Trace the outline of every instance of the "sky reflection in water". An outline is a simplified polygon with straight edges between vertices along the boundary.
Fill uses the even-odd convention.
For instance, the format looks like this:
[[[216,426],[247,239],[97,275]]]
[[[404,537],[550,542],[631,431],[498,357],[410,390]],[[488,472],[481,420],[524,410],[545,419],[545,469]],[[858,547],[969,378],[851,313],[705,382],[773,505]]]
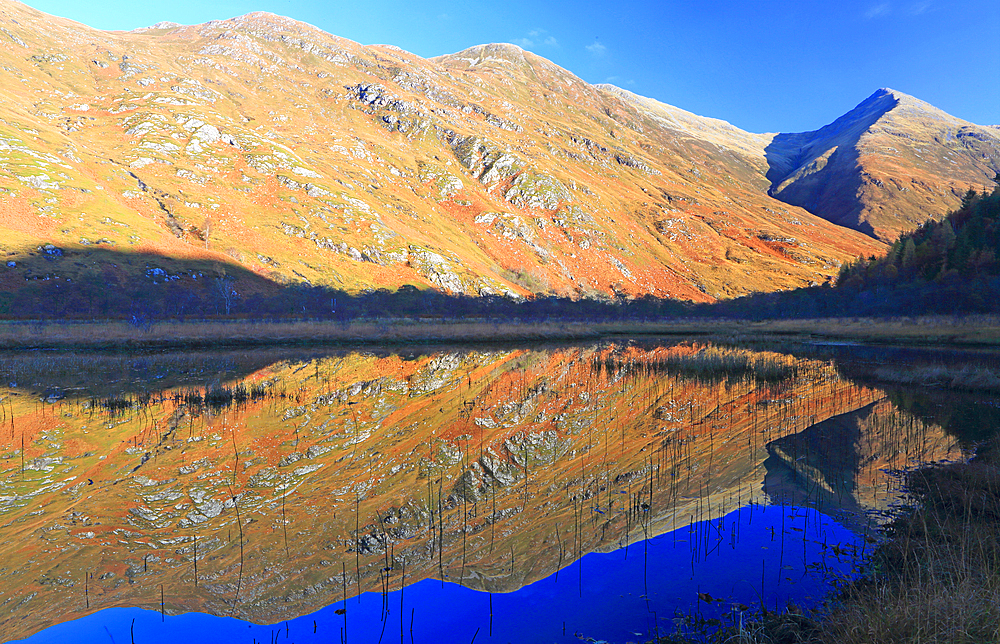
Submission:
[[[591,553],[554,575],[511,593],[485,593],[430,578],[386,594],[368,592],[305,616],[272,625],[257,625],[235,619],[194,613],[165,616],[150,610],[114,608],[47,629],[24,641],[29,644],[67,644],[109,641],[148,644],[187,642],[281,642],[301,643],[343,641],[345,618],[335,612],[346,607],[347,643],[412,642],[579,642],[581,636],[616,642],[640,641],[675,631],[680,617],[738,619],[740,606],[759,608],[762,592],[770,609],[791,603],[814,607],[831,589],[831,580],[850,576],[864,539],[813,509],[790,506],[747,506],[718,520],[700,522],[609,553]],[[711,604],[697,599],[700,592],[712,597]]]

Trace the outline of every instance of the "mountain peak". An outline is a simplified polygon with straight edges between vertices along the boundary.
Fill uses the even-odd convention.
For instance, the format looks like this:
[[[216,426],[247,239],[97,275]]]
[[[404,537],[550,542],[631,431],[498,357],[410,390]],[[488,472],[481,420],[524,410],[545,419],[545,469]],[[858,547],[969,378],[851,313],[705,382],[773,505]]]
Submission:
[[[954,125],[972,125],[966,121],[953,116],[929,103],[906,93],[890,88],[881,88],[872,95],[869,100],[873,98],[890,97],[895,103],[893,111],[912,117],[925,118],[950,123]]]
[[[311,24],[285,16],[265,11],[255,11],[222,21],[210,21],[205,25],[214,26],[226,24],[237,25],[255,32],[278,32],[283,31],[302,32],[306,31],[317,32],[330,36],[323,30]]]
[[[516,45],[508,43],[491,43],[471,47],[456,53],[437,57],[431,60],[442,61],[466,61],[471,68],[483,63],[492,61],[519,66],[527,65],[525,50]]]
[[[830,124],[811,132],[776,135],[767,148],[768,177],[772,182],[770,194],[788,203],[799,206],[837,224],[851,227],[886,241],[894,240],[901,231],[917,227],[934,209],[941,213],[961,197],[964,187],[955,188],[959,181],[970,182],[993,172],[996,142],[989,130],[955,117],[928,103],[895,89],[881,87],[851,110]]]
[[[128,33],[145,33],[151,31],[171,29],[182,27],[184,25],[174,22],[166,21],[162,21],[146,27],[143,27],[132,30]]]
[[[887,87],[883,87],[876,90],[870,97],[877,97],[884,96],[888,95],[898,99],[909,97],[909,95],[894,89]]]

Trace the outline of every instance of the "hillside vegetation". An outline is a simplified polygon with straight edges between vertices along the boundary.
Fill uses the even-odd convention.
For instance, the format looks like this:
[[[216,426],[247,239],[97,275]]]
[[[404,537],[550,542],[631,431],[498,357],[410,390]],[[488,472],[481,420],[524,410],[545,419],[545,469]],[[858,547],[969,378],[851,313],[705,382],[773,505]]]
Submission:
[[[1000,290],[1000,263],[997,256],[1000,251],[1000,186],[988,194],[980,194],[971,188],[964,197],[960,208],[938,221],[928,221],[911,233],[901,235],[884,256],[863,258],[843,267],[837,281],[837,288],[858,293],[861,301],[867,300],[869,295],[879,301],[878,306],[888,310],[912,307],[929,312],[967,311],[972,312],[997,311]]]
[[[260,12],[190,27],[164,23],[131,32],[104,32],[44,14],[12,0],[0,0],[0,83],[14,89],[0,99],[0,290],[12,294],[0,314],[15,317],[101,317],[219,315],[317,315],[321,307],[301,303],[303,291],[331,300],[405,288],[458,296],[614,301],[650,297],[703,303],[821,284],[835,276],[845,260],[884,252],[884,240],[958,205],[962,195],[1000,170],[1000,130],[961,121],[896,90],[880,89],[848,114],[815,132],[759,135],[606,85],[591,85],[551,62],[512,45],[490,44],[427,60],[391,46],[363,46],[288,18]]]

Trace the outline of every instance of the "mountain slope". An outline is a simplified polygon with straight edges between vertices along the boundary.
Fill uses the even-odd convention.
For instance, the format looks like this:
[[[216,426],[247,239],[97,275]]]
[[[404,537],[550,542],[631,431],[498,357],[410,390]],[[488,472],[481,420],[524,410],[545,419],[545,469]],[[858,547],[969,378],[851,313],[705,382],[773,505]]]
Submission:
[[[708,142],[743,156],[766,181],[764,189],[777,199],[802,208],[833,223],[858,230],[888,243],[931,218],[938,218],[958,206],[966,190],[988,184],[1000,167],[1000,127],[984,127],[958,119],[920,100],[892,89],[880,89],[836,121],[815,131],[800,133],[758,134],[747,133],[723,121],[702,117],[612,86],[600,86],[634,104],[677,136]]]
[[[127,33],[103,32],[38,12],[10,0],[0,0],[0,83],[21,89],[0,98],[0,228],[8,265],[0,268],[0,282],[7,291],[41,279],[62,285],[112,275],[121,280],[194,285],[207,277],[234,277],[240,294],[287,284],[324,285],[355,292],[408,285],[476,295],[658,296],[703,301],[824,282],[849,258],[881,252],[884,245],[769,196],[800,202],[825,217],[809,190],[843,192],[851,176],[837,182],[800,170],[830,147],[829,128],[807,135],[757,135],[607,86],[591,86],[553,63],[512,45],[483,45],[429,61],[390,46],[363,46],[287,18],[261,12],[191,27],[165,23]],[[930,156],[917,176],[944,175]],[[855,134],[862,143],[875,135],[865,118]],[[981,130],[965,129],[964,142]]]
[[[126,260],[81,268],[94,246],[165,257],[161,263],[134,262],[133,280],[159,269],[181,281],[232,273],[237,264],[274,282],[328,285],[353,291],[409,284],[467,293],[554,293],[566,295],[649,294],[702,301],[758,290],[790,288],[829,278],[843,260],[881,247],[764,195],[759,169],[713,144],[679,140],[618,97],[582,82],[564,69],[512,46],[485,46],[429,61],[387,46],[364,47],[293,20],[260,13],[194,26],[162,25],[132,33],[106,33],[47,16],[15,2],[2,1],[2,83],[25,91],[5,94],[0,109],[4,250],[18,266],[0,271],[9,287],[41,274],[53,280],[81,279],[85,272],[125,270]],[[64,257],[25,273],[51,243]]]

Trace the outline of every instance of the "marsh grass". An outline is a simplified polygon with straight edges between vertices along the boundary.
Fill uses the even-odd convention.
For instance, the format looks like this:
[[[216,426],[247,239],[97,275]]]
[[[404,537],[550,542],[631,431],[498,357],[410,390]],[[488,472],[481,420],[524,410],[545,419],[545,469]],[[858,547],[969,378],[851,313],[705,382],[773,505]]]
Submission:
[[[885,529],[886,539],[875,551],[858,580],[842,585],[835,597],[813,615],[805,615],[793,606],[781,613],[767,612],[746,615],[737,623],[694,639],[675,636],[659,640],[659,644],[699,641],[721,644],[981,644],[1000,642],[1000,447],[1000,439],[995,439],[973,462],[930,466],[907,473],[910,502]]]
[[[72,348],[105,349],[211,348],[287,344],[353,344],[364,343],[393,344],[419,342],[448,343],[469,341],[498,342],[521,340],[564,340],[593,339],[616,334],[648,335],[668,332],[667,325],[656,323],[623,323],[547,322],[529,323],[476,320],[433,320],[392,319],[388,320],[360,320],[347,323],[316,320],[297,320],[280,322],[214,321],[164,322],[141,329],[125,322],[53,323],[40,324],[0,323],[0,347],[10,349],[47,348]]]
[[[174,398],[176,402],[182,402],[197,407],[203,406],[215,409],[219,409],[231,406],[241,406],[248,403],[266,399],[275,394],[269,387],[263,384],[253,384],[248,386],[244,383],[239,383],[231,387],[218,385],[208,388],[203,392],[195,390],[189,390],[175,394]]]
[[[598,321],[550,319],[546,321],[386,318],[345,321],[317,320],[260,321],[240,319],[226,320],[165,321],[137,326],[127,321],[55,322],[23,321],[0,321],[0,349],[43,348],[136,349],[140,348],[251,346],[278,344],[324,344],[442,342],[496,342],[534,340],[573,340],[620,336],[680,336],[730,340],[784,339],[903,343],[925,345],[938,344],[1000,346],[1000,316],[929,316],[916,318],[871,319],[865,318],[773,320],[763,321],[676,318],[644,321]]]
[[[704,384],[727,382],[755,381],[759,383],[774,383],[795,377],[798,373],[797,361],[790,357],[731,348],[714,346],[706,346],[693,353],[676,353],[638,362],[624,362],[613,354],[593,359],[594,371],[619,372],[640,372],[644,375],[663,374],[689,379]]]
[[[276,397],[283,397],[283,394],[274,391],[267,384],[251,384],[239,383],[232,386],[216,385],[203,389],[188,389],[172,393],[169,397],[175,404],[183,404],[191,407],[216,411],[232,406],[239,407],[249,403]],[[131,395],[121,394],[105,398],[96,398],[91,400],[91,406],[106,411],[111,417],[118,417],[147,407],[162,400],[148,393],[139,393]]]
[[[148,406],[152,401],[151,395],[147,393],[141,393],[129,396],[125,395],[119,395],[107,398],[92,400],[92,405],[105,410],[113,417],[120,416],[125,414],[132,410]]]
[[[851,644],[864,642],[981,643],[1000,641],[1000,473],[995,448],[970,463],[926,467],[908,474],[908,484],[915,504],[890,523],[888,541],[875,551],[867,576],[843,589],[840,597],[824,621],[825,642]]]
[[[1000,391],[1000,369],[988,366],[967,364],[954,366],[941,364],[937,365],[923,365],[903,367],[891,367],[887,366],[875,368],[871,375],[879,381],[900,384],[925,386],[976,391]]]
[[[869,342],[891,342],[903,344],[937,345],[995,346],[1000,344],[1000,317],[992,315],[958,315],[954,316],[931,316],[884,318],[834,318],[769,320],[753,322],[742,322],[723,320],[706,321],[703,330],[729,328],[734,335],[749,338],[764,336],[819,340]]]

